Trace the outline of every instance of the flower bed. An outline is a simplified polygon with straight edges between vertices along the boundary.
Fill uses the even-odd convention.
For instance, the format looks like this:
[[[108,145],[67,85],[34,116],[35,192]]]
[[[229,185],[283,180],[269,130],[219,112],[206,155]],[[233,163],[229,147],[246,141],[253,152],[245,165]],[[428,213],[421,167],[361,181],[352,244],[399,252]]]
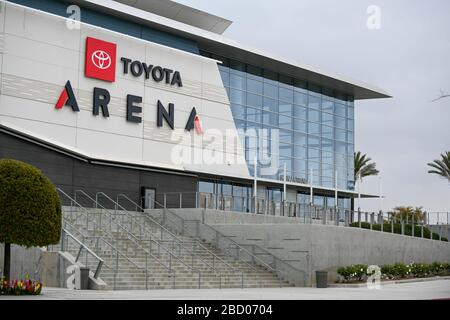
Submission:
[[[0,295],[40,295],[42,288],[42,283],[38,281],[31,281],[27,276],[25,280],[18,280],[18,279],[10,281],[1,278],[0,285]]]
[[[409,264],[397,263],[390,265],[384,265],[380,267],[381,275],[381,280],[393,280],[417,278],[422,278],[438,276],[450,276],[450,263],[440,263],[436,262],[431,264],[413,262]],[[369,266],[360,264],[338,268],[337,272],[339,276],[339,278],[337,282],[346,283],[365,282],[372,273],[367,272]]]

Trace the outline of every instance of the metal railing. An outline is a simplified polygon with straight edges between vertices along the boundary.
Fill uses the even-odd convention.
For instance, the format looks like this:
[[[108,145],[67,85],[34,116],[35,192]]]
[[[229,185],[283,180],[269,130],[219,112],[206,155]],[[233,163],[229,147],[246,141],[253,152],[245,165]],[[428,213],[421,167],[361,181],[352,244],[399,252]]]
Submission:
[[[282,270],[274,268],[250,251],[244,248],[244,246],[231,239],[215,228],[207,224],[203,224],[200,220],[194,219],[185,219],[180,216],[168,208],[165,209],[164,204],[154,199],[155,204],[159,207],[164,208],[159,214],[160,216],[161,223],[167,225],[174,230],[181,234],[185,234],[187,233],[191,236],[200,238],[214,245],[218,248],[237,259],[245,263],[250,268],[256,272],[255,264],[260,266],[277,275],[281,286],[284,272]],[[300,270],[284,262],[284,265],[289,265],[289,267],[296,275],[303,274],[303,278],[305,283],[306,273],[302,270]],[[256,245],[252,245],[259,250],[263,251],[267,254],[273,257],[273,261],[283,261]],[[290,278],[291,279],[295,279],[295,276]]]
[[[61,251],[66,251],[67,242],[71,239],[80,246],[74,262],[76,263],[78,262],[83,250],[85,250],[86,254],[88,254],[88,253],[97,260],[98,260],[98,263],[94,273],[94,278],[97,279],[101,270],[104,260],[101,258],[82,242],[79,240],[68,231],[64,228],[62,228],[61,233]],[[87,263],[86,266],[87,268]]]
[[[162,239],[163,232],[171,237],[171,240],[175,241],[179,246],[179,251],[181,247],[194,255],[194,250],[190,251],[184,244],[187,242],[181,239],[170,230],[149,215],[145,214],[145,210],[139,205],[124,194],[118,194],[116,202],[119,206],[125,210],[123,206],[120,206],[120,198],[124,199],[134,207],[136,212],[142,212],[142,216],[149,220],[151,224],[155,225],[159,228]],[[218,273],[217,266],[218,262],[229,268],[232,271],[240,275],[242,287],[244,286],[244,277],[242,272],[231,265],[213,252],[204,245],[197,238],[193,238],[188,243],[195,244],[196,248],[201,248],[205,252],[212,257],[212,266],[206,262],[206,259],[202,259],[198,257],[204,264],[211,268],[214,273]],[[220,282],[219,286],[221,287],[221,280],[224,274],[220,272],[216,275],[220,277]]]
[[[425,212],[423,218],[419,221],[411,221],[411,219],[397,219],[394,212],[369,212],[357,210],[354,211],[333,206],[329,207],[310,204],[303,204],[287,201],[270,201],[260,198],[238,196],[224,195],[200,192],[171,192],[156,195],[156,199],[162,200],[162,202],[155,200],[155,208],[197,208],[218,210],[225,211],[234,211],[252,214],[260,214],[264,215],[296,218],[305,223],[315,223],[330,224],[338,226],[347,226],[365,228],[367,222],[369,225],[369,229],[373,229],[373,225],[380,224],[381,230],[385,229],[385,225],[380,223],[380,221],[392,221],[392,233],[394,233],[394,225],[398,224],[402,225],[400,234],[406,235],[405,230],[411,228],[414,236],[418,236],[416,228],[412,228],[413,223],[415,226],[423,224],[422,228],[428,228],[438,225],[441,227],[434,227],[435,232],[437,229],[438,240],[442,240],[442,233],[438,230],[443,230],[442,226],[450,223],[450,212]],[[444,232],[450,235],[450,230]],[[432,232],[429,237],[433,239]],[[421,236],[424,232],[420,231]]]
[[[119,266],[118,263],[120,256],[134,265],[137,269],[144,269],[146,277],[146,288],[148,288],[148,258],[149,256],[166,270],[170,275],[168,276],[173,278],[173,287],[175,287],[175,274],[171,264],[173,254],[169,252],[166,248],[159,244],[158,245],[158,252],[162,248],[169,253],[169,266],[168,266],[156,256],[151,253],[151,247],[149,252],[139,244],[135,242],[137,241],[131,236],[124,239],[131,241],[136,245],[136,249],[142,249],[145,254],[145,267],[141,267],[126,255],[118,250],[118,248],[107,240],[108,238],[114,243],[118,238],[111,234],[113,225],[116,225],[116,231],[120,229],[125,231],[127,236],[129,235],[128,231],[113,218],[108,209],[104,209],[100,214],[91,212],[82,206],[74,199],[68,195],[61,189],[57,188],[58,192],[70,201],[71,212],[72,212],[74,204],[77,208],[76,212],[78,216],[80,213],[83,217],[83,224],[86,223],[86,231],[88,231],[90,226],[94,226],[94,233],[100,231],[108,236],[106,240],[103,236],[85,236],[85,239],[96,239],[97,243],[100,241],[110,247],[116,254],[116,261],[114,281],[114,289],[116,286],[116,279]],[[109,225],[109,231],[102,227],[102,214],[109,218],[109,222],[107,226]],[[80,189],[78,193],[82,193],[95,204],[95,200]],[[94,214],[94,220],[89,218]],[[98,222],[100,219],[100,227]]]
[[[165,266],[163,262],[154,255],[152,253],[152,244],[156,244],[158,249],[158,255],[162,254],[161,253],[161,248],[169,257],[169,265],[165,267],[167,267],[170,273],[172,270],[172,263],[174,259],[186,267],[194,273],[199,273],[199,279],[201,278],[200,271],[194,269],[193,266],[190,266],[183,261],[179,256],[174,253],[172,247],[172,252],[167,248],[159,241],[152,238],[151,234],[147,234],[148,239],[142,237],[138,238],[133,232],[117,222],[116,221],[117,226],[124,232],[127,237],[126,241],[127,240],[131,241],[135,245],[136,249],[142,250],[145,254],[150,256],[161,264]],[[82,194],[82,195],[95,203],[95,208],[99,208],[103,210],[99,215],[105,214],[109,215],[110,218],[114,218],[113,215],[117,218],[121,215],[125,214],[130,221],[132,221],[137,217],[134,217],[127,211],[120,210],[120,214],[117,212],[118,208],[118,204],[111,198],[102,192],[97,192],[95,200],[85,192],[82,190],[76,190],[74,194]],[[105,207],[98,202],[98,198],[100,195],[104,197],[116,206],[113,213],[111,213],[112,210]],[[140,242],[149,242],[149,251],[143,247]],[[131,227],[134,225],[130,222]]]

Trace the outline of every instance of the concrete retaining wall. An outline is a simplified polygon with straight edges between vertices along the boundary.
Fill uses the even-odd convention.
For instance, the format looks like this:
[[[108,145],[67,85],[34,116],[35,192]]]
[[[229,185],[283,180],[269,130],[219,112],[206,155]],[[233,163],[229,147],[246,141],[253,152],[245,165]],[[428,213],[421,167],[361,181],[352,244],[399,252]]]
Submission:
[[[329,270],[329,282],[335,281],[337,277],[337,267],[360,263],[381,265],[399,262],[450,262],[450,243],[363,229],[319,224],[305,224],[302,219],[209,210],[193,209],[177,209],[173,211],[186,219],[197,219],[211,225],[237,242],[243,244],[256,244],[299,269],[307,271],[309,284],[315,284],[315,270]],[[152,214],[159,215],[162,211],[152,210]]]
[[[67,268],[74,264],[75,258],[67,252],[50,252],[40,248],[27,248],[15,245],[11,245],[11,279],[24,279],[27,274],[32,281],[41,281],[44,287],[67,287],[67,280],[72,275],[67,273]],[[94,279],[92,270],[90,272],[89,289],[98,290],[102,290],[106,289],[106,283],[100,279]],[[4,255],[4,244],[0,244],[0,269],[3,269]],[[1,270],[0,275],[3,275],[3,270]]]

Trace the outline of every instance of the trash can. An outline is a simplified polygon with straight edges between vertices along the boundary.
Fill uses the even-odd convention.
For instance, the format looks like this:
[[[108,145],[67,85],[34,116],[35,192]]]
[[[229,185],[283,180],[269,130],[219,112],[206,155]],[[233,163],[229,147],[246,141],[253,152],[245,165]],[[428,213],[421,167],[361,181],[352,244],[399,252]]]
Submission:
[[[79,290],[88,290],[89,276],[89,270],[91,269],[84,267],[79,267],[79,268],[76,273],[76,279],[75,284],[76,284],[75,288]]]
[[[320,270],[316,271],[316,287],[319,288],[327,288],[327,276],[328,272],[325,270]]]

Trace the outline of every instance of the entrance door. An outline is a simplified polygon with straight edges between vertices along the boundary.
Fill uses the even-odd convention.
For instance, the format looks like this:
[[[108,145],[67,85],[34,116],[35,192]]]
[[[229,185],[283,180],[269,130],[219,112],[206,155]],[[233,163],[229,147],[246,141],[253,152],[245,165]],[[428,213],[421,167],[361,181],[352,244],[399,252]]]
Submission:
[[[156,190],[152,188],[144,188],[144,209],[154,209],[155,207],[155,200]]]

